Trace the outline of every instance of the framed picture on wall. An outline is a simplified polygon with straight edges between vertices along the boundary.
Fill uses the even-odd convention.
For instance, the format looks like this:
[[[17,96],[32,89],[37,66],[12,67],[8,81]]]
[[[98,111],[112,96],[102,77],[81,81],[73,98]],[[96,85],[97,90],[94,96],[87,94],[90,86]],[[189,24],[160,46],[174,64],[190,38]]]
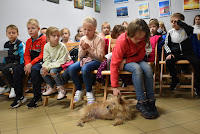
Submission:
[[[93,8],[93,0],[85,0],[85,6]]]
[[[164,0],[166,1],[160,1],[158,2],[159,8],[159,16],[162,17],[171,15],[171,11],[170,2],[169,0]]]
[[[142,4],[138,4],[138,8],[139,12],[138,10],[139,16],[139,18],[149,18],[150,17],[149,14],[149,8],[148,3],[144,3]]]
[[[127,2],[130,0],[114,0],[114,3],[118,3]]]
[[[126,6],[124,7],[120,7],[116,8],[117,17],[128,17],[128,7]]]
[[[76,8],[83,9],[84,7],[84,0],[74,0],[74,7]]]
[[[200,0],[184,0],[184,11],[198,10],[200,9]]]
[[[47,1],[59,4],[59,0],[47,0]]]
[[[94,0],[95,12],[99,12],[100,14],[101,4],[101,0]]]

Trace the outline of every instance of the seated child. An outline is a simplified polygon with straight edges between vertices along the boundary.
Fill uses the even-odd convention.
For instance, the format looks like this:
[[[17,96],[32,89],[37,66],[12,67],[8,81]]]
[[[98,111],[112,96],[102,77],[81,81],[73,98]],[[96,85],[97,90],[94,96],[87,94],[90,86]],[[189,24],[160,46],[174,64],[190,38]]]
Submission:
[[[73,43],[73,42],[70,38],[69,40],[70,34],[70,32],[68,28],[63,28],[61,31],[61,35],[62,39],[61,42],[64,43]]]
[[[46,33],[47,29],[48,28],[45,27],[41,28],[40,33],[40,34],[44,34],[46,37]]]
[[[101,29],[101,33],[98,34],[103,38],[105,38],[105,36],[109,37],[106,35],[110,35],[110,30],[111,28],[109,23],[108,22],[104,22],[102,25]]]
[[[80,27],[78,27],[77,33],[75,37],[75,41],[78,42],[79,42],[81,37],[84,36],[84,30],[82,26]]]
[[[193,34],[193,27],[188,25],[184,22],[183,22],[185,18],[183,14],[179,13],[174,13],[171,17],[171,21],[172,29],[168,31],[165,41],[164,47],[166,55],[166,64],[171,76],[172,76],[172,81],[170,86],[170,90],[174,90],[180,84],[175,67],[175,65],[176,61],[181,60],[187,60],[193,65],[194,69],[195,80],[195,84],[194,86],[196,90],[196,92],[200,97],[200,62],[197,57],[194,53],[192,45],[189,37],[190,37],[191,34]]]
[[[196,34],[200,34],[200,15],[196,15],[194,18],[194,20],[193,25],[194,29],[193,33]]]
[[[45,44],[44,48],[43,61],[42,67],[40,71],[41,74],[47,84],[47,90],[41,95],[46,96],[48,96],[58,91],[57,101],[58,100],[60,100],[64,98],[66,93],[66,91],[63,86],[65,84],[64,81],[60,75],[60,72],[64,69],[60,66],[66,62],[70,62],[71,60],[70,54],[69,53],[64,43],[59,42],[61,33],[60,32],[58,28],[54,27],[49,27],[47,30],[46,37],[48,38],[49,42]],[[56,86],[57,84],[57,88]]]
[[[42,101],[41,94],[41,84],[43,80],[40,74],[40,70],[42,66],[43,52],[44,45],[46,44],[46,36],[42,34],[40,36],[39,33],[40,28],[39,26],[39,22],[35,19],[29,19],[28,23],[27,21],[27,26],[28,32],[31,37],[26,42],[26,46],[24,56],[24,64],[21,64],[14,68],[13,73],[14,83],[14,87],[16,95],[14,102],[11,105],[12,108],[16,108],[20,106],[20,104],[25,102],[27,100],[26,99],[23,95],[23,79],[25,75],[30,75],[32,84],[33,84],[33,92],[34,96],[30,102],[27,105],[28,108],[35,108],[40,101]]]
[[[159,21],[159,27],[158,31],[162,31],[162,34],[166,34],[167,32],[166,28],[163,21]]]
[[[74,102],[76,103],[83,99],[82,98],[84,94],[83,87],[82,89],[82,84],[79,78],[78,72],[81,71],[82,71],[82,77],[86,87],[86,95],[88,104],[90,104],[94,102],[95,100],[92,90],[92,75],[91,71],[98,69],[98,68],[102,61],[104,61],[105,51],[105,43],[103,39],[95,32],[97,27],[97,22],[95,18],[91,17],[87,17],[83,22],[83,26],[85,35],[81,38],[80,42],[79,53],[78,55],[81,60],[69,66],[66,72],[69,74],[73,81],[75,85],[77,90],[74,97]]]
[[[10,95],[9,93],[9,98],[14,98],[16,95],[14,89],[15,85],[14,87],[13,75],[12,72],[17,65],[25,63],[24,62],[24,56],[25,44],[17,38],[19,35],[18,31],[18,27],[14,25],[8,25],[6,29],[6,36],[8,37],[9,41],[7,41],[4,45],[4,49],[7,50],[8,50],[8,56],[3,58],[5,59],[4,60],[0,67],[1,67],[0,70],[2,70],[2,71],[4,78],[6,80],[5,84],[7,81],[8,83],[11,88]],[[10,87],[4,87],[6,88],[1,88],[0,93],[1,94],[6,93],[4,92],[9,92]],[[0,83],[4,83],[4,80],[3,82]]]

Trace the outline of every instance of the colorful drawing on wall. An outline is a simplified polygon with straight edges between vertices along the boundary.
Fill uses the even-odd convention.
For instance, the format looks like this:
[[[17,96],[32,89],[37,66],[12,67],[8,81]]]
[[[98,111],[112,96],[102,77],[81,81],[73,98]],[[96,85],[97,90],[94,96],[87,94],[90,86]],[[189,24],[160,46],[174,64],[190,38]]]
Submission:
[[[116,8],[117,16],[118,17],[128,17],[128,7],[126,6],[124,7],[120,7]]]
[[[93,0],[85,0],[85,6],[90,7],[94,8],[93,7]]]
[[[149,18],[149,8],[148,3],[144,3],[142,4],[138,4],[139,16],[139,18]]]
[[[170,4],[169,0],[165,0],[167,1],[159,1],[159,15],[160,17],[167,16],[171,15]]]
[[[47,0],[47,1],[59,4],[59,0]]]
[[[101,4],[101,0],[95,0],[95,12],[99,12],[100,14]]]
[[[188,11],[196,9],[200,9],[200,0],[184,0],[184,11]]]
[[[128,2],[128,0],[114,0],[114,3],[119,3],[124,2]]]
[[[76,8],[83,9],[84,7],[84,0],[74,0],[74,7]]]

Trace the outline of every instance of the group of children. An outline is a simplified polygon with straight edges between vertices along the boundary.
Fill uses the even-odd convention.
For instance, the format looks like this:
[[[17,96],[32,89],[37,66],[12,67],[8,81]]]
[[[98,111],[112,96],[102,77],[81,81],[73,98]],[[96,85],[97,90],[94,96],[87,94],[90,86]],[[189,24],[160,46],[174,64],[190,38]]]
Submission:
[[[110,65],[111,75],[111,84],[114,96],[121,96],[121,92],[118,88],[119,70],[124,70],[132,73],[132,81],[134,85],[138,101],[136,107],[136,109],[140,111],[145,118],[156,118],[160,116],[155,105],[156,101],[154,97],[153,84],[153,72],[151,66],[145,61],[155,61],[152,58],[155,53],[155,44],[158,42],[160,46],[164,45],[166,56],[166,60],[167,66],[172,77],[172,82],[170,88],[173,91],[179,83],[175,69],[175,62],[182,59],[187,59],[194,66],[195,76],[195,88],[198,95],[200,96],[200,87],[199,70],[200,64],[199,60],[194,53],[189,37],[193,32],[193,28],[182,21],[184,21],[184,14],[176,13],[171,16],[171,21],[172,29],[167,32],[162,22],[160,25],[157,19],[152,19],[149,21],[149,25],[142,19],[137,19],[131,22],[127,26],[127,22],[122,23],[126,26],[116,25],[113,29],[111,34],[110,31],[110,25],[106,21],[102,26],[102,31],[100,34],[96,32],[97,24],[96,18],[88,17],[83,21],[83,25],[78,30],[75,40],[80,42],[78,56],[81,60],[74,63],[71,58],[69,53],[64,43],[73,42],[69,39],[70,33],[66,27],[60,31],[57,27],[49,27],[46,31],[46,36],[43,34],[38,34],[40,27],[38,21],[34,19],[30,19],[27,23],[28,32],[31,37],[26,42],[26,48],[24,43],[17,39],[18,33],[17,27],[13,25],[9,25],[6,30],[6,33],[9,39],[5,44],[4,48],[8,49],[8,57],[5,57],[5,63],[2,70],[5,79],[15,92],[16,96],[14,101],[11,105],[11,107],[18,107],[27,100],[23,95],[23,84],[22,82],[25,75],[30,76],[33,87],[33,91],[34,97],[27,105],[29,108],[36,107],[38,102],[42,101],[41,95],[48,96],[57,92],[59,93],[57,99],[60,100],[64,98],[67,90],[63,87],[68,81],[70,77],[73,81],[77,90],[74,97],[74,103],[78,103],[83,97],[85,93],[82,86],[82,82],[84,82],[86,89],[86,95],[88,104],[95,102],[95,97],[92,91],[92,75],[91,71],[98,69],[102,62],[106,60],[105,55],[107,53],[106,38],[117,38],[116,45],[112,51],[112,57]],[[41,94],[41,84],[44,79],[46,83],[46,91]],[[151,43],[151,49],[149,54],[147,54],[147,44]],[[200,16],[198,16],[194,20],[199,23]],[[80,79],[78,72],[83,71]],[[60,76],[60,72],[64,69],[64,73]],[[62,42],[60,42],[60,37],[62,37]],[[144,93],[144,88],[146,91],[146,96]],[[166,34],[166,38],[162,36]],[[12,70],[14,74],[10,74]]]

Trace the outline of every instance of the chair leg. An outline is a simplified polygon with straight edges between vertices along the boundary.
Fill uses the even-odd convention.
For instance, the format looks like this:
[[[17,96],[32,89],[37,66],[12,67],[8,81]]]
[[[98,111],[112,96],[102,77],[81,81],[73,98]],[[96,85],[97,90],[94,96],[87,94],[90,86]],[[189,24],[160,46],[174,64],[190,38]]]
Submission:
[[[194,69],[192,67],[192,73],[191,86],[192,84],[191,92],[191,96],[194,97]]]
[[[44,101],[43,106],[47,106],[48,102],[48,97],[46,95]]]
[[[160,97],[162,94],[162,88],[163,80],[162,82],[163,78],[162,80],[163,70],[163,64],[161,64],[160,77]]]
[[[70,105],[70,109],[74,109],[74,101],[75,89],[76,91],[75,84],[72,90],[72,95]]]
[[[104,93],[104,97],[103,102],[105,102],[107,98],[107,89],[109,82],[109,75],[107,75],[106,78],[105,86]]]

